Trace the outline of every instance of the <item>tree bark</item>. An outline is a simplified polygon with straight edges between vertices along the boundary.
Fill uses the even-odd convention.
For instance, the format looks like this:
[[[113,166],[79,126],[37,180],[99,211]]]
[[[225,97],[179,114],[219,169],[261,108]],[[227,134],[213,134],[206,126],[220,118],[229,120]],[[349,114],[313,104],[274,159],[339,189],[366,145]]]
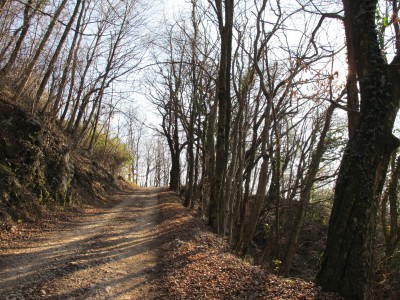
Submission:
[[[198,94],[197,65],[196,67],[197,54],[198,32],[197,24],[196,19],[196,11],[197,5],[196,1],[192,1],[192,5],[191,20],[194,32],[191,41],[191,81],[192,85],[191,98],[189,110],[189,123],[187,127],[187,154],[188,158],[187,175],[187,180],[186,193],[184,201],[184,206],[189,207],[187,206],[194,207],[194,172],[195,165],[194,142],[194,128],[195,124],[197,107],[199,99]]]
[[[2,0],[0,3],[0,15],[2,11],[5,6],[5,4],[10,0]]]
[[[220,61],[217,85],[218,111],[216,150],[215,177],[211,187],[210,208],[212,210],[209,215],[209,224],[216,233],[223,233],[224,215],[224,186],[228,159],[231,107],[231,103],[230,86],[231,82],[230,78],[232,47],[232,36],[233,22],[234,0],[225,0],[223,5],[221,0],[216,0],[215,5],[218,21],[220,37]]]
[[[384,236],[385,240],[385,254],[388,261],[390,261],[393,254],[400,239],[400,232],[398,226],[398,188],[400,176],[400,156],[396,158],[396,153],[393,153],[391,160],[391,176],[390,181],[388,185],[387,191],[384,196],[382,200],[381,207],[381,222]],[[387,205],[389,201],[389,218],[390,224],[387,223]]]
[[[22,45],[22,43],[26,36],[28,32],[30,23],[31,20],[34,15],[34,12],[30,13],[31,8],[33,0],[28,0],[27,4],[25,6],[23,15],[24,15],[23,19],[23,23],[21,32],[16,43],[8,61],[0,71],[1,76],[6,76],[14,64],[16,60]],[[3,1],[3,7],[7,1]]]
[[[172,191],[179,192],[180,186],[180,173],[181,169],[180,162],[180,157],[181,149],[179,143],[178,120],[177,116],[175,115],[175,111],[170,110],[166,113],[169,114],[169,122],[167,125],[167,116],[163,116],[162,128],[168,144],[170,152],[171,160],[170,178],[169,187]]]
[[[393,126],[399,107],[399,81],[400,83],[398,56],[388,65],[382,55],[375,27],[375,15],[377,0],[343,0],[346,18],[345,26],[350,26],[353,39],[346,42],[355,50],[357,75],[359,80],[361,100],[360,118],[353,138],[349,140],[343,156],[336,185],[332,212],[329,225],[328,237],[320,268],[316,278],[317,283],[326,291],[337,292],[347,299],[364,299],[366,295],[366,287],[370,273],[372,249],[376,226],[376,218],[379,201],[391,153],[400,145],[399,141],[392,133]]]
[[[351,110],[347,111],[348,123],[348,130],[349,138],[353,137],[358,124],[359,116],[357,112],[359,112],[359,100],[357,84],[356,59],[356,55],[353,43],[347,43],[347,51],[348,71],[346,84],[347,98],[347,106]],[[344,20],[345,26],[345,32],[346,40],[351,41],[354,39],[348,14],[346,15]]]
[[[261,212],[265,199],[267,183],[268,183],[268,174],[269,156],[267,152],[267,143],[269,140],[269,119],[265,116],[264,124],[264,128],[261,134],[261,140],[262,138],[261,146],[262,162],[259,175],[258,182],[257,192],[256,192],[254,205],[251,211],[247,222],[244,228],[244,233],[241,237],[236,246],[235,251],[239,252],[243,256],[245,255],[248,247],[253,237],[255,231],[259,216]]]
[[[58,19],[65,7],[68,1],[67,0],[63,0],[60,5],[57,9],[40,43],[33,57],[30,61],[27,67],[24,71],[20,82],[19,82],[15,98],[17,102],[23,93],[27,83],[40,56],[52,33]]]
[[[70,50],[69,50],[67,59],[64,66],[63,73],[58,91],[51,109],[52,119],[53,120],[56,118],[60,107],[60,104],[63,94],[69,75],[71,66],[70,66],[73,59],[75,55],[74,54],[77,48],[79,47],[82,36],[78,33],[81,29],[81,23],[83,18],[84,20],[84,15],[86,11],[85,6],[85,1],[83,1],[82,6],[76,25],[73,39],[71,43]],[[73,85],[73,80],[70,84]]]
[[[299,207],[292,231],[290,237],[284,261],[281,269],[281,273],[286,276],[288,275],[292,262],[294,256],[297,250],[299,237],[300,237],[301,230],[305,215],[307,206],[309,202],[312,188],[316,176],[319,169],[320,162],[324,153],[325,143],[325,139],[329,130],[333,112],[335,108],[335,104],[331,104],[328,108],[325,115],[325,122],[316,148],[311,160],[310,164],[308,168],[308,172],[304,180],[303,187],[300,194]]]
[[[49,64],[40,84],[33,103],[32,107],[32,111],[34,111],[42,96],[49,79],[53,71],[54,66],[57,60],[68,35],[78,13],[80,5],[82,0],[77,0],[73,13],[68,23],[65,28],[63,33],[58,44],[54,53],[49,63]]]

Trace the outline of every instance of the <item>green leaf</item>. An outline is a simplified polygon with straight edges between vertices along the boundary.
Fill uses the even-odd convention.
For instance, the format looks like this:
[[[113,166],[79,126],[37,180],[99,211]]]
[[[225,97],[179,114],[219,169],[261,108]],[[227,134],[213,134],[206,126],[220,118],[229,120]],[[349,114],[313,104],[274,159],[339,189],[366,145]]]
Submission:
[[[387,14],[386,16],[384,16],[383,20],[383,24],[386,28],[389,24],[389,22]]]

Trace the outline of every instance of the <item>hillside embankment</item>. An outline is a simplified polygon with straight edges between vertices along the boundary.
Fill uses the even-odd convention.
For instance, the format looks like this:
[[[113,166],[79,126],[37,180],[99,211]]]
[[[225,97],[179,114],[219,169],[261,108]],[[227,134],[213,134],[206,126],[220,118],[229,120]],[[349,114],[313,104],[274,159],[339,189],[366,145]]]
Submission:
[[[89,203],[95,201],[104,201],[105,196],[119,189],[126,184],[123,180],[119,180],[94,160],[81,148],[74,142],[74,138],[62,131],[55,123],[49,122],[44,118],[35,116],[18,106],[0,98],[0,230],[9,230],[14,224],[35,221],[45,218],[46,214],[57,211],[79,207],[83,203]]]

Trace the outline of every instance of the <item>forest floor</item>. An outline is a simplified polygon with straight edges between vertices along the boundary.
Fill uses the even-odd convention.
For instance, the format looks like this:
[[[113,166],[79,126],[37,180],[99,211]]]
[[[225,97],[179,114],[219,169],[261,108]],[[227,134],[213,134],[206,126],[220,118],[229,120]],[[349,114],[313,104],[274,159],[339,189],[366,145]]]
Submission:
[[[222,239],[209,232],[205,222],[180,205],[175,195],[165,189],[149,188],[126,193],[121,193],[110,198],[108,204],[100,207],[87,207],[78,211],[61,213],[57,216],[39,223],[14,226],[7,232],[0,232],[0,299],[12,300],[21,299],[182,299],[341,299],[333,295],[324,294],[311,283],[297,279],[287,279],[267,274],[260,268],[250,264],[229,253],[227,245]]]

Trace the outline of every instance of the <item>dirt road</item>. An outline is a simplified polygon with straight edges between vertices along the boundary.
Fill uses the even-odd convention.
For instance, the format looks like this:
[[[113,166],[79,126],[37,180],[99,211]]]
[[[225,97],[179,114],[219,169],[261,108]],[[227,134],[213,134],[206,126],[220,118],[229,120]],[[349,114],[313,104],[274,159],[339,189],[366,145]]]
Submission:
[[[94,214],[82,217],[79,223],[66,228],[44,233],[32,240],[20,243],[16,246],[2,248],[0,254],[0,299],[69,299],[154,299],[155,288],[153,282],[157,275],[157,242],[156,212],[158,201],[157,195],[160,189],[142,189],[127,195],[119,195],[118,204],[112,208],[101,209]]]

